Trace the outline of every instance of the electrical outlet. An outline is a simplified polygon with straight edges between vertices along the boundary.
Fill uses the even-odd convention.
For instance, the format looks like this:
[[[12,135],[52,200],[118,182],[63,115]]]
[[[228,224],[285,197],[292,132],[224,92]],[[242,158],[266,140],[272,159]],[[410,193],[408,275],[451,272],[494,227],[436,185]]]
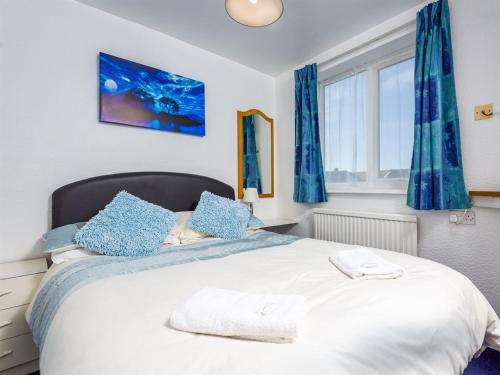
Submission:
[[[461,221],[461,224],[468,225],[475,225],[476,223],[475,216],[475,212],[473,211],[466,211],[460,221]]]
[[[468,210],[460,213],[456,212],[450,213],[449,218],[449,222],[458,225],[462,224],[465,225],[474,225],[476,224],[475,219],[475,213],[476,212]]]

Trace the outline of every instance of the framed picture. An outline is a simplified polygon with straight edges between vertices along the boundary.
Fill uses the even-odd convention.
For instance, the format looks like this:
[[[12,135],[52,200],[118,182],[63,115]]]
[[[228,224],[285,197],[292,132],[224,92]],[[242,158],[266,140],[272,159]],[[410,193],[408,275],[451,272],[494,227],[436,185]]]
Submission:
[[[99,119],[101,122],[119,124],[199,136],[205,136],[205,88],[202,82],[174,74],[100,52],[99,57],[99,75],[100,109]]]

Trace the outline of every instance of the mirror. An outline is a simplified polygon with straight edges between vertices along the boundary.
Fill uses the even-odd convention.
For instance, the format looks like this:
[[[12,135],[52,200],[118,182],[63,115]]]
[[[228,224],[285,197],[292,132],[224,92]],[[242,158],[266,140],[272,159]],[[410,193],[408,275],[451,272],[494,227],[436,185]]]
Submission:
[[[259,194],[259,198],[267,198],[274,197],[274,120],[266,115],[261,111],[257,109],[251,109],[247,111],[238,111],[238,197],[241,199],[246,188],[251,187],[257,188]]]

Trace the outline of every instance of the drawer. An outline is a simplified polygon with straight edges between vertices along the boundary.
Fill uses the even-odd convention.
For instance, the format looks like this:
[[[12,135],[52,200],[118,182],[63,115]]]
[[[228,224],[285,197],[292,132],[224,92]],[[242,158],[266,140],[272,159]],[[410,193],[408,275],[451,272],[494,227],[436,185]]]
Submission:
[[[4,309],[26,304],[30,303],[31,299],[45,273],[40,273],[31,275],[7,279],[0,280],[0,309]]]
[[[23,335],[0,341],[0,371],[25,363],[36,359],[39,355],[36,347],[32,340],[32,335],[30,334]]]
[[[6,370],[0,371],[0,375],[22,375],[31,374],[39,370],[39,363],[38,358],[34,360],[26,363],[10,368]]]
[[[23,276],[40,273],[43,273],[47,271],[47,263],[45,258],[35,259],[15,262],[5,263],[0,263],[0,279],[5,279]]]
[[[28,305],[20,306],[2,310],[0,310],[0,340],[1,340],[28,333],[30,332],[28,325],[25,318],[25,312]]]

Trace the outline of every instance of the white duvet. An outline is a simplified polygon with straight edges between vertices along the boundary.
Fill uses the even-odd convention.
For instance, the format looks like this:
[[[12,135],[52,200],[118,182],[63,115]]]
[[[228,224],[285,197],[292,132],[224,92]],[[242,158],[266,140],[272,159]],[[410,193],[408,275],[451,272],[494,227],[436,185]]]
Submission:
[[[351,280],[327,260],[338,250],[350,247],[345,245],[309,239],[303,239],[289,245],[251,251],[219,259],[203,261],[103,279],[77,290],[61,306],[50,326],[40,360],[42,375],[71,374],[305,374],[363,375],[461,374],[474,355],[487,345],[500,349],[500,323],[497,316],[483,296],[465,276],[437,263],[388,251],[374,250],[382,257],[404,267],[405,273],[402,278],[391,280]],[[204,287],[215,287],[255,293],[300,294],[306,297],[308,311],[302,323],[300,335],[293,344],[277,344],[188,333],[175,330],[168,325],[170,313],[184,300]],[[67,264],[50,267],[45,280]]]

